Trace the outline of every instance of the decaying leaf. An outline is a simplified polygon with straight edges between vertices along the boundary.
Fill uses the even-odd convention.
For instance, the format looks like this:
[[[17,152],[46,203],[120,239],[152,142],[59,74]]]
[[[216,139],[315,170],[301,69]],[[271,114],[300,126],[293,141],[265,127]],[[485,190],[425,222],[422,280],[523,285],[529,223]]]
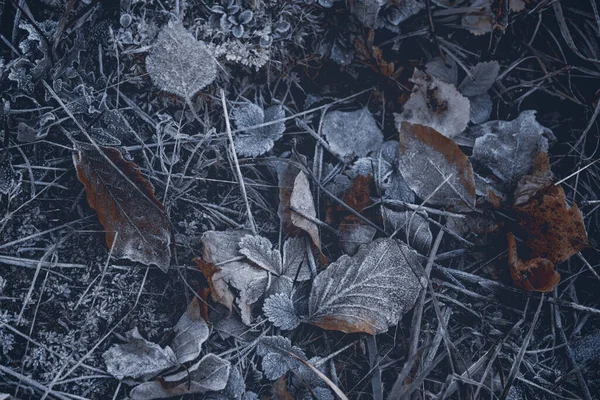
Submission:
[[[294,180],[294,184],[290,199],[291,217],[291,221],[293,225],[308,233],[316,247],[320,250],[321,246],[319,235],[318,225],[305,216],[307,216],[316,219],[316,211],[308,177],[303,171],[300,171]]]
[[[360,157],[366,156],[369,152],[377,150],[383,142],[383,135],[371,113],[367,108],[362,108],[358,110],[348,112],[336,110],[328,112],[323,119],[322,131],[326,138],[333,152],[342,157],[349,156],[353,154]]]
[[[391,326],[396,325],[402,316],[412,308],[425,282],[422,273],[421,257],[410,247],[394,239],[381,238],[361,247],[354,257],[343,255],[315,278],[310,295],[308,322],[329,330],[338,330],[346,333],[361,332],[372,334],[385,332]]]
[[[282,376],[273,383],[271,392],[273,396],[272,398],[278,400],[295,400],[294,396],[290,393],[287,387],[285,376]]]
[[[517,118],[511,121],[490,121],[471,129],[470,134],[477,137],[473,149],[472,161],[483,165],[504,182],[507,187],[513,188],[520,178],[531,170],[535,156],[539,153],[548,151],[548,137],[553,137],[552,132],[538,123],[535,118],[535,110],[522,111]]]
[[[340,239],[343,249],[346,254],[353,255],[357,252],[360,245],[371,242],[376,232],[375,228],[369,225],[357,216],[347,211],[345,207],[337,205],[337,213],[342,216],[339,226],[341,234]],[[342,201],[361,215],[366,216],[372,203],[370,196],[374,178],[370,175],[358,175],[354,179],[350,188],[344,194]]]
[[[403,112],[397,117],[397,121],[403,121],[428,126],[436,130],[446,137],[453,137],[464,131],[469,121],[470,109],[470,101],[460,93],[454,85],[433,77],[415,68],[411,80],[414,84],[411,96],[404,106]]]
[[[280,336],[264,336],[259,339],[257,347],[257,354],[262,357],[262,369],[266,378],[270,380],[275,380],[282,376],[291,369],[298,369],[301,364],[299,360],[289,354],[294,354],[302,359],[306,360],[306,354],[299,348],[292,345],[290,339]]]
[[[206,231],[201,239],[204,246],[202,259],[195,259],[210,285],[213,299],[231,309],[235,297],[231,289],[236,289],[239,293],[237,303],[240,309],[243,322],[249,325],[251,321],[250,305],[257,301],[265,292],[268,282],[268,273],[264,269],[256,267],[239,260],[242,255],[239,251],[239,242],[249,232],[241,231]]]
[[[117,148],[99,147],[105,156],[115,165],[116,169],[91,145],[79,143],[73,157],[78,179],[85,187],[88,204],[95,210],[106,232],[105,237],[108,248],[112,248],[112,257],[125,258],[147,265],[154,264],[166,272],[169,268],[171,235],[168,220],[162,204],[155,198],[153,185],[141,176],[139,167],[134,163],[125,160]]]
[[[108,373],[121,380],[127,377],[135,379],[147,380],[157,375],[162,371],[177,365],[177,358],[173,351],[168,346],[164,348],[143,338],[136,327],[126,333],[125,336],[127,343],[114,345],[103,354]]]
[[[425,218],[413,211],[397,211],[381,206],[381,212],[384,222],[390,226],[394,233],[410,246],[416,249],[422,254],[428,254],[431,247],[433,236],[429,226],[429,222]],[[425,211],[420,211],[426,215]]]
[[[256,157],[265,153],[273,148],[275,142],[281,138],[285,130],[285,123],[282,121],[266,126],[259,128],[250,128],[250,127],[269,122],[280,120],[284,118],[285,114],[281,105],[272,106],[264,110],[256,104],[248,103],[236,108],[232,112],[232,117],[236,123],[237,128],[244,131],[235,136],[235,143],[236,151],[240,156]]]
[[[512,233],[507,234],[508,244],[508,256],[511,278],[513,279],[514,285],[528,291],[543,292],[550,292],[560,281],[561,277],[559,273],[554,270],[554,265],[549,259],[538,257],[534,258],[525,262],[521,261],[518,256],[516,242]]]
[[[174,328],[175,334],[171,345],[179,364],[183,364],[197,358],[200,354],[202,345],[209,337],[209,328],[202,315],[200,303],[197,297],[194,297],[188,306],[186,311],[180,318]]]
[[[198,41],[180,23],[170,22],[161,31],[150,53],[146,59],[146,68],[155,85],[163,90],[189,100],[202,89],[214,81],[217,71],[217,65],[216,61],[203,42]]]
[[[146,400],[166,398],[188,394],[203,393],[223,390],[226,386],[229,378],[231,366],[230,362],[219,357],[213,354],[208,354],[195,364],[184,371],[149,382],[141,384],[132,389],[129,397],[133,400]]]
[[[401,173],[409,187],[422,199],[428,199],[427,203],[436,205],[452,207],[458,210],[470,210],[475,207],[476,191],[472,168],[468,159],[455,142],[442,135],[434,129],[425,126],[398,121],[400,147],[399,166]]]

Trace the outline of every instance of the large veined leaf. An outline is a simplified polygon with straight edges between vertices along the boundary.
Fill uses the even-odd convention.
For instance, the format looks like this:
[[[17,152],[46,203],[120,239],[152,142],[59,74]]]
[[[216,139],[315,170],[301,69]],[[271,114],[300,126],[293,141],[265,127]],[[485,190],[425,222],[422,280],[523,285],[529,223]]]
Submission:
[[[202,89],[214,81],[217,71],[217,63],[205,44],[197,40],[179,23],[170,22],[161,31],[150,53],[146,59],[146,68],[156,86],[163,90],[189,100]]]
[[[343,255],[315,278],[310,295],[308,322],[329,330],[337,330],[348,333],[353,332],[362,332],[373,334],[385,332],[389,327],[397,324],[401,317],[413,307],[420,292],[425,283],[422,273],[421,257],[412,248],[394,239],[382,238],[361,247],[354,257]]]
[[[79,143],[73,157],[78,179],[85,186],[88,204],[95,210],[101,223],[106,231],[105,236],[108,249],[112,248],[112,256],[119,258],[126,258],[146,265],[153,264],[166,271],[170,262],[170,246],[171,234],[169,228],[169,222],[162,204],[155,198],[153,185],[141,176],[139,167],[134,163],[125,160],[117,148],[99,147],[105,157],[92,145]],[[114,166],[107,162],[107,157]]]
[[[471,210],[475,207],[476,191],[472,167],[467,157],[459,148],[457,144],[430,127],[398,121],[400,149],[399,166],[401,173],[409,187],[420,197],[427,200],[428,204],[453,207],[458,210]]]

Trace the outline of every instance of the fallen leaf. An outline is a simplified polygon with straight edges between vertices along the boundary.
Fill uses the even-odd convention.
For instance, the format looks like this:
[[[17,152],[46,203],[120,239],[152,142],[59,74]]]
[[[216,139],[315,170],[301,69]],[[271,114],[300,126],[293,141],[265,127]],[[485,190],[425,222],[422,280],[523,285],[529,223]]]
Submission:
[[[157,344],[150,342],[142,337],[136,327],[129,331],[124,335],[128,343],[114,345],[102,355],[105,361],[108,373],[123,381],[125,377],[136,379],[147,380],[157,375],[162,371],[177,365],[177,358],[172,349],[169,347],[162,348]]]
[[[301,322],[294,308],[294,305],[292,300],[288,294],[281,293],[277,293],[266,299],[263,307],[263,311],[266,317],[277,327],[284,330],[291,330],[296,328]]]
[[[283,121],[259,128],[250,128],[252,126],[283,119],[285,114],[281,105],[272,106],[264,110],[256,104],[248,103],[236,108],[232,112],[232,117],[236,123],[237,128],[244,131],[235,135],[235,145],[236,151],[239,155],[247,157],[256,157],[265,153],[273,148],[274,142],[280,139],[285,131],[285,124]]]
[[[9,153],[7,149],[0,149],[0,194],[8,194],[13,186],[17,178],[17,173],[15,172],[11,162],[12,158],[11,154]],[[8,132],[3,134],[8,135]]]
[[[154,264],[164,271],[168,270],[171,256],[170,247],[171,236],[168,219],[163,206],[155,197],[153,185],[141,176],[139,167],[134,163],[125,160],[117,148],[101,147],[99,148],[115,167],[111,166],[102,155],[92,145],[79,143],[73,157],[79,181],[85,186],[88,204],[95,210],[101,223],[106,231],[105,235],[106,243],[113,257],[124,258],[147,265]]]
[[[361,247],[355,256],[342,255],[339,259],[331,264],[314,279],[309,301],[309,313],[307,321],[324,329],[341,331],[346,333],[361,332],[372,334],[385,332],[389,327],[397,324],[402,316],[413,307],[425,281],[422,275],[422,258],[410,247],[394,239],[381,238]]]
[[[149,382],[144,383],[134,387],[130,393],[131,400],[147,400],[165,398],[190,394],[203,393],[223,390],[226,386],[229,378],[231,366],[230,362],[219,357],[213,354],[208,354],[195,364],[184,371]]]
[[[470,76],[465,77],[457,89],[465,96],[470,97],[486,94],[492,87],[498,76],[500,66],[497,61],[491,61],[478,63],[470,70]]]
[[[405,121],[414,124],[421,124],[432,128],[447,137],[453,137],[464,131],[468,125],[470,112],[470,101],[460,93],[454,85],[415,69],[411,80],[414,84],[410,97],[404,106],[402,113],[396,116],[396,121]]]
[[[433,237],[432,233],[429,226],[429,222],[422,216],[413,211],[397,211],[381,206],[381,212],[384,222],[391,227],[394,232],[407,244],[417,250],[422,254],[429,254]],[[424,210],[420,212],[427,215]]]
[[[559,273],[554,270],[554,264],[548,259],[538,257],[524,262],[520,260],[518,256],[516,243],[513,234],[509,233],[507,236],[508,242],[508,257],[511,277],[515,286],[528,291],[543,292],[550,292],[560,281],[561,277]]]
[[[292,224],[306,232],[311,238],[315,246],[321,250],[321,246],[318,227],[316,223],[305,217],[306,216],[316,219],[316,210],[314,205],[314,201],[307,175],[302,171],[300,171],[294,180],[294,184],[290,199],[291,217]]]
[[[202,316],[202,312],[198,298],[194,297],[188,306],[185,313],[181,316],[174,328],[175,334],[171,345],[179,364],[183,364],[197,358],[201,352],[202,344],[209,338],[209,328]]]
[[[468,211],[474,209],[476,197],[476,190],[472,168],[468,159],[455,142],[442,135],[433,128],[399,121],[400,154],[399,159],[399,169],[409,187],[420,197],[427,200],[428,204],[451,207],[460,210]]]
[[[533,160],[531,169],[528,175],[523,176],[519,181],[513,197],[514,197],[514,205],[518,206],[526,203],[540,191],[545,189],[553,184],[553,175],[550,168],[549,161],[547,153],[538,153]]]
[[[237,303],[240,309],[243,322],[248,325],[251,323],[251,315],[250,306],[257,301],[266,292],[268,281],[268,273],[264,270],[239,260],[243,256],[239,251],[239,241],[248,233],[244,231],[208,231],[203,234],[201,241],[204,244],[202,260],[195,259],[211,286],[213,299],[231,309],[235,297],[231,288],[238,290]]]
[[[169,22],[160,32],[156,41],[146,60],[146,68],[152,80],[160,89],[189,100],[202,89],[214,81],[217,71],[217,63],[204,42],[198,41],[180,23]]]
[[[295,399],[289,391],[288,392],[285,376],[282,376],[273,383],[271,391],[273,396],[273,400],[293,400]]]
[[[305,361],[306,356],[303,350],[298,347],[292,345],[290,339],[282,336],[263,336],[258,340],[257,347],[257,355],[262,357],[262,369],[266,378],[270,380],[275,380],[284,375],[291,369],[298,369],[301,364],[300,361],[290,354],[294,354]]]
[[[323,119],[322,131],[332,151],[339,156],[344,157],[354,155],[361,157],[366,156],[369,152],[377,150],[383,142],[383,135],[371,113],[367,108],[362,108],[358,110],[348,112],[336,110],[328,112]]]

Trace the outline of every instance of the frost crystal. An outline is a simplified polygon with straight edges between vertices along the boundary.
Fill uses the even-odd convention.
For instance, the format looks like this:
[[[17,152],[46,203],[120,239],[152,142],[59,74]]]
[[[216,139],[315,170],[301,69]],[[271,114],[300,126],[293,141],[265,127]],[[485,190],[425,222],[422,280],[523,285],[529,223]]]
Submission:
[[[377,150],[383,142],[383,135],[371,113],[366,107],[358,110],[349,112],[337,111],[339,110],[328,112],[323,119],[323,132],[333,152],[342,157],[348,156],[353,154],[360,157],[366,156],[369,152]]]
[[[281,105],[272,106],[265,110],[254,104],[248,103],[233,110],[232,115],[238,129],[243,130],[243,133],[236,135],[235,140],[236,151],[239,155],[247,157],[256,157],[263,154],[272,149],[275,141],[280,139],[285,131],[285,123],[282,121],[266,126],[258,128],[250,128],[264,123],[280,120],[284,118],[285,114]]]
[[[146,60],[146,68],[156,86],[163,90],[179,96],[184,99],[189,100],[202,89],[212,83],[216,77],[217,69],[216,61],[203,42],[197,41],[181,24],[170,22],[159,34],[154,46]]]

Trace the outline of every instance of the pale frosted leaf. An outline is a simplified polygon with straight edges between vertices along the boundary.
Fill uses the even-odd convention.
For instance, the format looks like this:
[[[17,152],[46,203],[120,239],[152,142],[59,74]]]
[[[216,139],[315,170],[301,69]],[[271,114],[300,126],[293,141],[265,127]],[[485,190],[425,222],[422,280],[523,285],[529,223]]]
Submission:
[[[222,391],[218,392],[214,392],[206,397],[212,400],[232,400],[241,399],[246,391],[246,387],[245,383],[244,378],[241,371],[239,367],[232,367],[226,387]]]
[[[530,171],[535,156],[539,153],[546,152],[548,148],[548,141],[545,136],[553,137],[552,132],[538,123],[535,117],[535,110],[522,111],[517,118],[511,121],[491,121],[471,129],[472,133],[479,136],[474,143],[472,160],[485,166],[509,187],[515,185],[519,179]]]
[[[241,240],[239,244],[240,248],[240,253],[246,256],[251,261],[260,267],[276,275],[282,275],[282,263],[279,251],[272,249],[272,245],[270,241],[262,236],[252,235],[246,235]]]
[[[468,76],[464,78],[460,85],[459,84],[458,89],[464,96],[471,97],[485,94],[490,90],[498,76],[500,66],[497,61],[491,61],[489,62],[484,62],[476,64],[470,71],[471,77]]]
[[[451,206],[458,210],[470,210],[474,208],[476,196],[475,186],[472,168],[468,159],[455,143],[432,128],[400,121],[398,125],[399,130],[400,146],[399,168],[408,186],[422,199],[427,199],[428,204],[443,206]]]
[[[213,56],[209,51],[204,43],[195,39],[180,23],[169,22],[161,31],[150,53],[146,59],[146,68],[155,85],[161,89],[189,100],[202,89],[214,81],[217,71],[217,64]]]
[[[243,322],[247,324],[251,323],[250,305],[257,301],[264,293],[267,287],[268,279],[267,271],[236,259],[243,257],[239,250],[239,242],[248,233],[244,231],[206,231],[202,237],[204,263],[200,264],[203,273],[211,285],[212,296],[217,301],[231,309],[232,303],[235,297],[230,287],[236,289],[239,293],[237,302],[240,307]]]
[[[491,99],[488,94],[476,95],[478,96],[469,97],[470,103],[470,121],[475,124],[480,124],[486,121],[490,118],[492,111],[493,104]]]
[[[383,218],[385,224],[389,225],[394,232],[397,232],[397,236],[409,245],[417,250],[422,254],[428,255],[431,245],[433,237],[427,220],[423,217],[411,211],[395,211],[382,206],[381,211]]]
[[[129,341],[123,344],[113,345],[110,349],[103,353],[103,357],[105,361],[108,373],[121,380],[127,377],[135,379],[147,380],[157,375],[162,371],[177,365],[177,357],[169,346],[162,348],[157,344],[150,342],[142,337],[136,327],[126,333],[125,338]]]
[[[200,355],[202,344],[209,338],[209,328],[205,320],[202,318],[198,298],[194,297],[188,306],[186,311],[180,318],[174,328],[175,336],[171,344],[174,352],[177,357],[178,363],[181,364],[194,360]]]
[[[312,221],[305,216],[311,217],[316,219],[316,210],[314,204],[314,200],[310,188],[310,184],[307,175],[302,171],[300,171],[294,180],[294,184],[290,199],[291,217],[292,224],[297,227],[308,233],[316,247],[320,249],[321,245],[320,241],[318,228],[315,222]]]
[[[242,156],[255,157],[263,154],[270,150],[274,146],[274,142],[282,137],[285,130],[285,123],[282,121],[266,126],[258,128],[249,128],[253,126],[282,119],[286,116],[281,105],[276,105],[264,110],[256,104],[248,103],[233,109],[232,116],[238,129],[244,131],[237,134],[235,138],[236,152]]]
[[[12,158],[10,153],[5,150],[0,150],[0,194],[8,194],[13,186],[17,178],[17,175],[12,165],[11,160]],[[4,135],[8,135],[8,133],[4,133]]]
[[[282,376],[291,369],[298,369],[301,363],[289,353],[294,354],[302,359],[306,359],[305,353],[299,348],[292,345],[290,339],[280,336],[262,336],[258,342],[257,349],[257,354],[262,357],[262,369],[266,378],[270,380],[275,380]]]
[[[291,330],[297,327],[301,323],[296,313],[292,300],[288,295],[281,293],[270,296],[266,301],[262,309],[267,317],[275,326],[284,330]]]
[[[466,128],[469,121],[470,109],[469,100],[458,91],[455,86],[433,77],[415,69],[412,79],[414,86],[410,97],[404,106],[403,112],[399,115],[399,119],[410,123],[428,126],[436,130],[445,136],[450,137],[458,135]]]
[[[307,238],[301,237],[290,237],[284,242],[283,251],[283,275],[295,281],[305,281],[311,279],[311,272],[307,253],[308,249],[307,244]]]
[[[352,3],[351,10],[358,20],[365,26],[373,29],[378,27],[378,15],[381,9],[387,2],[387,0],[357,0]]]
[[[456,62],[451,57],[447,57],[445,63],[439,56],[426,64],[425,67],[427,74],[440,79],[446,82],[454,85],[458,85],[458,70]]]
[[[402,316],[412,308],[425,282],[421,275],[422,268],[420,256],[413,249],[398,241],[386,238],[381,238],[361,247],[354,257],[343,255],[315,278],[309,299],[309,322],[325,329],[339,330],[346,333],[362,332],[373,334],[385,332],[389,327],[397,324]]]
[[[323,125],[322,130],[332,151],[338,155],[343,157],[348,156],[353,154],[360,157],[366,156],[369,152],[377,150],[383,142],[383,135],[371,113],[366,107],[358,110],[349,112],[341,111],[337,110],[328,112],[323,119]]]
[[[340,225],[341,234],[340,239],[344,253],[350,255],[354,255],[358,250],[360,246],[371,242],[377,231],[375,228],[369,225],[359,224],[355,224],[349,225]]]
[[[207,354],[200,361],[184,371],[179,373],[163,377],[159,380],[144,383],[133,388],[130,394],[131,400],[146,400],[166,398],[188,394],[203,393],[223,390],[227,385],[230,373],[231,366],[230,362],[219,357],[213,354]]]

